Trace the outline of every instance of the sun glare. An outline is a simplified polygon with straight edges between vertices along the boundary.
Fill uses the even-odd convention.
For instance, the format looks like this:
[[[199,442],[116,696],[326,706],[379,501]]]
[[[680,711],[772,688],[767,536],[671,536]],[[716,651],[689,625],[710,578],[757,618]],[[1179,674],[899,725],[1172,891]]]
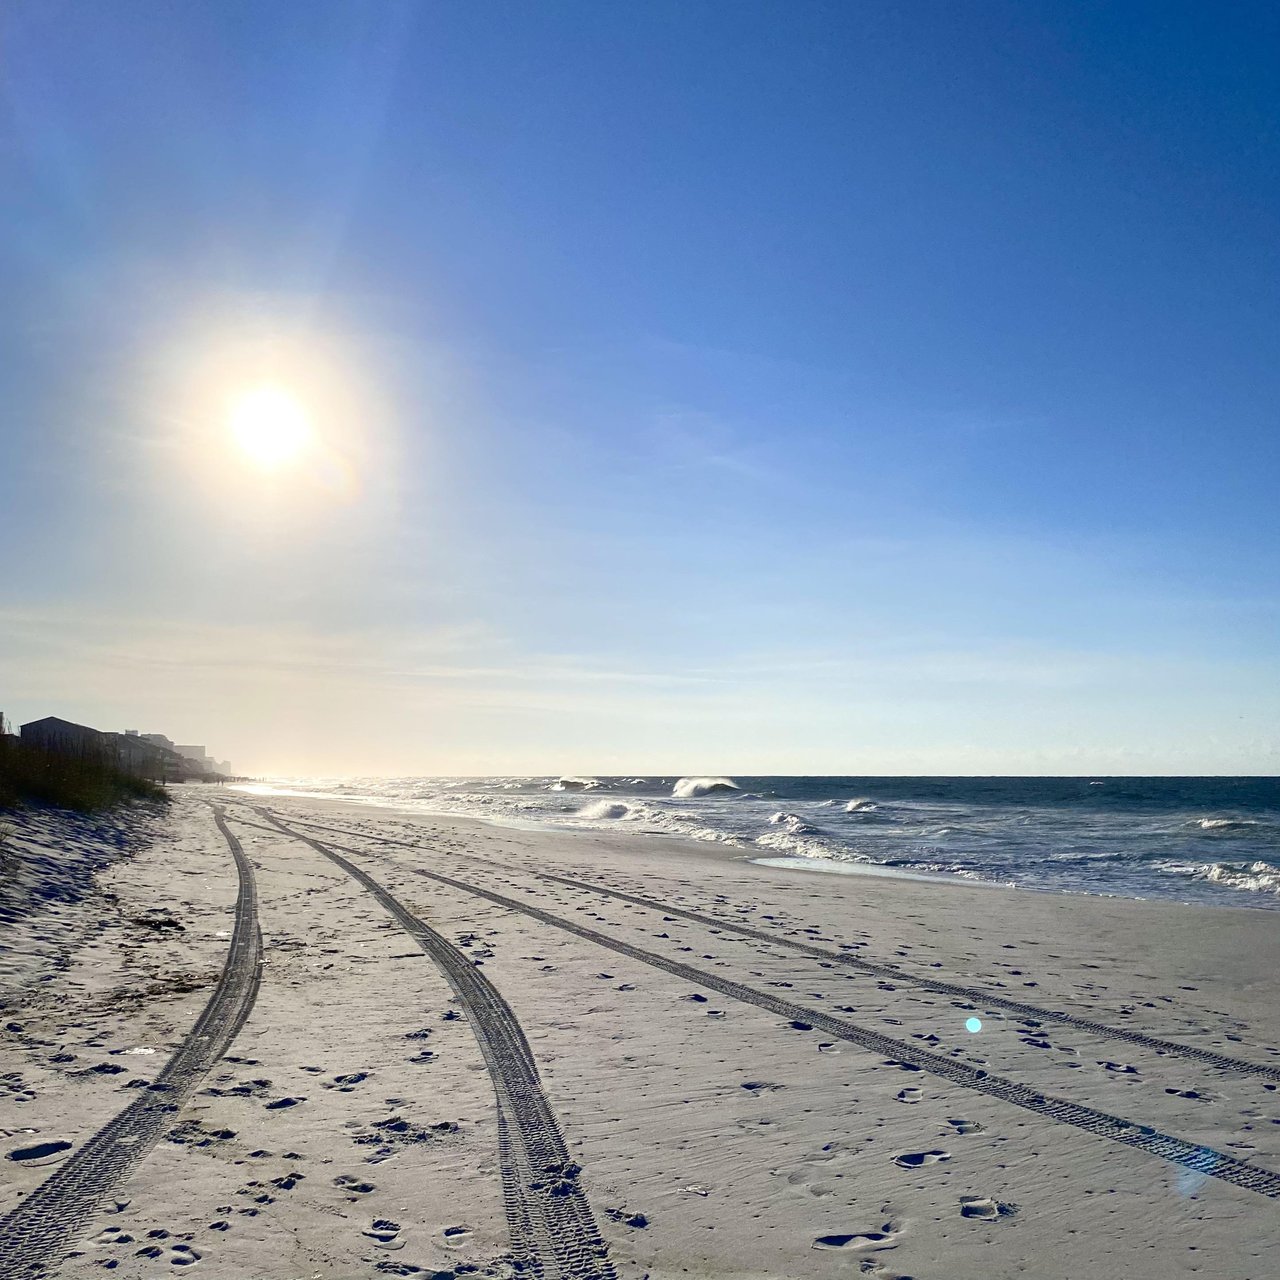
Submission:
[[[253,464],[264,471],[275,471],[297,460],[310,446],[314,437],[312,420],[304,404],[286,388],[266,383],[241,393],[232,401],[229,417],[231,435],[240,452]]]

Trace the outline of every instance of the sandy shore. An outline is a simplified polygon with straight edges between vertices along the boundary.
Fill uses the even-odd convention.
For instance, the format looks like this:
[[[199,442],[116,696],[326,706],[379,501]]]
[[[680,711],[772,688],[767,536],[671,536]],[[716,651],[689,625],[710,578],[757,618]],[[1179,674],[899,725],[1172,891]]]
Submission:
[[[1273,912],[1188,907],[800,872],[748,864],[710,846],[637,838],[522,831],[329,803],[223,795],[229,831],[252,863],[264,960],[252,1007],[223,1057],[185,1091],[147,1090],[185,1044],[224,974],[242,883],[229,847],[199,789],[178,794],[167,834],[100,876],[102,892],[57,918],[77,943],[66,964],[10,997],[0,1049],[0,1216],[0,1275],[34,1229],[20,1208],[50,1175],[82,1175],[86,1143],[138,1096],[173,1099],[163,1123],[111,1189],[69,1209],[58,1186],[63,1276],[153,1277],[190,1266],[221,1277],[488,1276],[651,1276],[991,1277],[1188,1276],[1258,1280],[1274,1275],[1280,1236],[1280,930]],[[271,830],[263,805],[292,828]]]

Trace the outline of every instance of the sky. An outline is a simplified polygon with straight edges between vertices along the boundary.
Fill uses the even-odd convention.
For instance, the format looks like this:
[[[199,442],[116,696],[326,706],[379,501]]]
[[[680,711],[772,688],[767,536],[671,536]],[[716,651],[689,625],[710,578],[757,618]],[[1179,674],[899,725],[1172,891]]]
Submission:
[[[166,732],[254,774],[729,773],[853,774],[1280,773],[1280,288],[1280,15],[1273,6],[1115,3],[356,3],[169,5],[10,0],[0,18],[0,709],[17,723],[51,713],[101,728]],[[276,463],[242,444],[236,417],[264,386],[289,397],[305,443]]]

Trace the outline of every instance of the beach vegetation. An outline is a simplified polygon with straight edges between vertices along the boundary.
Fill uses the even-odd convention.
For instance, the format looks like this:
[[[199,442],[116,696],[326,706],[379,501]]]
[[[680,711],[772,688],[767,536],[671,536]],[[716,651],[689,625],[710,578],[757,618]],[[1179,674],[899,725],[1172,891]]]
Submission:
[[[0,732],[0,810],[11,809],[23,804],[42,804],[85,812],[99,811],[130,800],[168,801],[167,791],[160,783],[130,774],[108,755],[90,750],[60,750],[25,743],[20,739]]]

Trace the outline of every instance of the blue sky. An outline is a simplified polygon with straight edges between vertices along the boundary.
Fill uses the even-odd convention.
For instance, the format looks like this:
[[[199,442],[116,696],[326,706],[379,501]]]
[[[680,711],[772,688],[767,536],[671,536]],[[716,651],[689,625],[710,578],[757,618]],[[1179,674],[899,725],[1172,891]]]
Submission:
[[[11,4],[0,18],[0,298],[0,519],[0,707],[19,720],[52,711],[106,727],[159,728],[260,771],[1277,772],[1280,209],[1280,18],[1266,7],[1159,4],[358,4],[78,5]],[[227,394],[275,360],[329,432],[343,492],[238,467],[221,416]]]

